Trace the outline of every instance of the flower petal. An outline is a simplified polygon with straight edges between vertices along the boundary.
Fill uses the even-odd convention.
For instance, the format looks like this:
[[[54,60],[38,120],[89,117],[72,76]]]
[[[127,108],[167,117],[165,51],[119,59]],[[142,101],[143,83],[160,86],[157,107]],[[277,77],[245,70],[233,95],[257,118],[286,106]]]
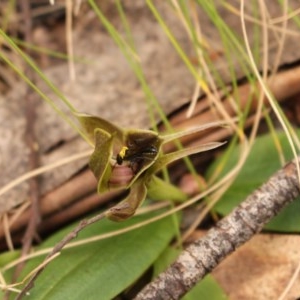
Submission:
[[[146,196],[147,192],[147,189],[143,181],[143,180],[138,179],[131,187],[130,192],[126,198],[122,201],[113,207],[109,209],[106,213],[107,218],[114,221],[123,221],[133,216],[136,210],[141,204],[144,200]]]
[[[198,153],[214,149],[221,146],[227,142],[212,142],[210,143],[204,144],[186,148],[160,156],[147,172],[147,176],[150,176],[150,174],[154,174],[172,162],[187,156]]]
[[[85,114],[81,113],[74,113],[77,118],[84,129],[88,135],[89,139],[93,142],[94,142],[94,133],[95,129],[99,128],[115,137],[117,139],[122,143],[124,142],[124,133],[122,129],[108,121],[98,117]]]
[[[98,193],[100,193],[108,190],[109,187],[108,184],[112,172],[112,168],[110,163],[110,159],[112,155],[113,141],[113,136],[106,132],[101,129],[97,128],[94,133],[95,141],[95,149],[90,158],[89,166],[94,174],[98,181]]]

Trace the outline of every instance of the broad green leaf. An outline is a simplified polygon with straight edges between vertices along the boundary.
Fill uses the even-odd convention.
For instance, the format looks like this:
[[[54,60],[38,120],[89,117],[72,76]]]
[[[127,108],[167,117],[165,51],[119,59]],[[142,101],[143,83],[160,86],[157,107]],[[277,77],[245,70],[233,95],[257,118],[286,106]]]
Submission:
[[[107,299],[111,299],[134,283],[152,264],[167,246],[175,234],[174,224],[171,216],[154,223],[114,237],[74,248],[63,250],[60,256],[51,262],[36,281],[35,286],[31,291],[30,300],[46,300],[53,299],[58,300],[75,299],[99,299],[103,300]],[[90,226],[80,233],[77,240],[117,230],[140,222],[156,215],[155,213],[135,217],[126,222],[116,223],[110,221],[106,219],[96,224]],[[41,245],[38,249],[52,246],[71,230],[71,226],[54,235]],[[36,259],[30,261],[25,268],[24,274],[26,274],[41,262],[42,258]]]
[[[0,259],[0,269],[5,266],[5,265],[18,258],[20,253],[20,252],[16,250],[14,251],[10,251],[2,253],[1,252]]]
[[[209,275],[207,275],[185,295],[182,299],[183,300],[196,300],[203,299],[222,300],[229,300],[229,299],[221,287],[214,278],[213,276]]]
[[[222,215],[226,215],[230,212],[257,188],[267,181],[269,177],[282,167],[280,163],[278,151],[275,146],[273,137],[270,135],[265,135],[257,138],[249,156],[235,181],[225,193],[220,200],[214,207],[215,211]],[[266,229],[271,230],[285,232],[300,232],[300,198],[298,198],[286,208],[265,227]],[[293,157],[288,141],[284,133],[278,133],[278,138],[286,159],[286,161],[291,160]],[[238,160],[240,150],[238,146],[232,152],[220,177],[228,172],[235,165]],[[219,159],[212,166],[210,173],[214,168],[218,167]],[[296,132],[299,136],[299,131]]]
[[[147,194],[150,198],[157,201],[158,200],[169,200],[177,202],[182,202],[186,200],[187,200],[187,195],[174,185],[167,182],[154,175],[153,175],[150,180],[147,184],[148,193]]]
[[[228,299],[225,293],[215,280],[211,275],[208,275],[203,279],[190,290],[182,299],[185,300],[213,299],[214,300],[224,300]],[[154,265],[154,277],[155,277],[165,270],[178,256],[182,250],[173,248],[169,246],[160,256]]]

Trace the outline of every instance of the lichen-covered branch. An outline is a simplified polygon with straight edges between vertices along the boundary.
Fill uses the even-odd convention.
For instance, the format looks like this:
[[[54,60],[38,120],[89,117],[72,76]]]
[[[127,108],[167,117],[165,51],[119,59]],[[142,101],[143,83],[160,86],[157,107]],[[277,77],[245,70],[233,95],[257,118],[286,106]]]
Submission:
[[[226,217],[217,223],[215,227],[208,231],[207,235],[198,240],[189,246],[170,267],[142,290],[135,298],[137,300],[179,299],[186,293],[209,272],[238,247],[246,242],[287,205],[295,199],[300,193],[299,179],[297,172],[296,163],[300,163],[300,155],[297,161],[290,162],[284,167],[276,173],[263,185],[252,194]]]

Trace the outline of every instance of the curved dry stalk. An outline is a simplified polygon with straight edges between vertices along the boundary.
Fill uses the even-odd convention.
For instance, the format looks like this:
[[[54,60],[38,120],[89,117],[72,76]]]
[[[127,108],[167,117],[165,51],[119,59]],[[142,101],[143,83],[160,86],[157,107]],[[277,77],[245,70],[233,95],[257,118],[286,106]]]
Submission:
[[[52,191],[47,194],[40,199],[40,210],[44,222],[46,217],[52,214],[62,210],[64,208],[71,206],[80,199],[82,199],[83,203],[85,198],[96,189],[96,181],[93,176],[89,171],[85,171],[59,187]],[[30,217],[29,209],[28,208],[28,204],[21,207],[25,207],[22,210],[18,209],[15,213],[8,217],[7,227],[11,233],[16,232],[21,229],[27,224]],[[4,226],[0,226],[0,241],[4,239],[5,235],[7,237]],[[108,200],[110,194],[103,194],[99,200],[99,202],[103,202]]]
[[[269,20],[271,21],[265,25],[274,32],[282,33],[286,34],[290,36],[299,37],[299,32],[295,30],[283,28],[276,24],[284,22],[285,20],[289,20],[294,17],[294,16],[299,14],[300,9],[292,10],[289,14],[278,17],[276,17]],[[240,10],[232,5],[232,4],[225,2],[221,4],[223,5],[223,7],[227,9],[229,11],[234,15],[240,17]],[[263,26],[263,22],[261,20],[250,15],[245,13],[244,16],[245,21],[251,22],[251,23]]]
[[[297,267],[289,281],[286,287],[278,299],[278,300],[282,300],[286,299],[286,297],[288,293],[291,289],[293,285],[294,283],[295,285],[295,283],[298,278],[300,271],[300,262]]]
[[[208,231],[207,235],[191,244],[167,270],[161,274],[138,294],[135,300],[157,299],[178,299],[191,289],[200,280],[223,260],[227,256],[240,246],[250,239],[255,233],[259,232],[268,221],[280,212],[283,208],[294,200],[300,193],[299,179],[297,173],[297,169],[300,163],[300,155],[297,159],[289,163],[283,168],[276,173],[263,185],[252,194],[230,214],[218,223],[215,227]]]
[[[64,158],[61,159],[53,163],[37,168],[22,175],[11,181],[0,189],[0,196],[1,196],[5,193],[23,182],[46,172],[48,172],[56,168],[83,158],[90,156],[92,152],[93,151],[89,150],[81,153],[77,153],[68,157]]]
[[[74,60],[74,49],[73,38],[72,25],[73,21],[72,16],[73,2],[69,0],[68,0],[64,3],[66,3],[66,9],[65,7],[66,15],[66,41],[68,56],[68,61],[69,73],[71,81],[75,81],[76,76]]]
[[[266,84],[265,80],[260,74],[255,62],[251,49],[245,24],[244,19],[244,0],[241,0],[240,4],[241,16],[241,22],[243,35],[247,52],[249,56],[250,63],[254,73],[261,87],[264,92],[269,103],[285,133],[289,142],[291,149],[295,159],[297,158],[297,154],[295,145],[292,138],[291,132],[288,127],[288,124],[282,116],[281,112],[278,108],[277,103],[274,99],[276,98],[275,92],[272,96],[271,90]],[[297,165],[297,171],[300,178],[300,167]],[[267,36],[266,29],[267,28],[263,27],[264,35]],[[260,8],[264,4],[259,0]]]

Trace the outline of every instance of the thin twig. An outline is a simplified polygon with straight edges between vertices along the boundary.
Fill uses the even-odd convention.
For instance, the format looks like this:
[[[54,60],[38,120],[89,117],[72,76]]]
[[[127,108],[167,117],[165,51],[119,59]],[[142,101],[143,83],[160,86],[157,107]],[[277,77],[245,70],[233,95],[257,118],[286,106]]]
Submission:
[[[29,180],[30,188],[31,210],[31,216],[28,223],[23,239],[22,255],[27,255],[31,247],[33,239],[36,235],[36,227],[41,221],[39,205],[39,187],[37,178],[33,178]],[[34,169],[38,167],[39,161],[38,152],[34,130],[34,123],[36,119],[35,107],[36,107],[35,95],[31,94],[26,96],[26,115],[27,123],[26,134],[26,138],[27,144],[30,150],[29,159],[29,168]]]
[[[136,296],[135,300],[179,299],[186,293],[208,273],[238,247],[250,239],[253,235],[261,230],[266,223],[275,216],[286,206],[299,196],[300,190],[299,179],[297,173],[297,166],[300,162],[300,155],[297,159],[289,163],[270,178],[267,183],[263,185],[252,194],[226,217],[218,223],[215,227],[208,231],[207,235],[191,244],[167,270],[161,274],[152,282],[148,285]]]
[[[64,247],[66,245],[73,239],[77,237],[78,233],[88,226],[104,218],[106,214],[102,213],[90,219],[86,220],[82,220],[76,228],[74,229],[68,234],[58,243],[55,246],[49,254],[48,254],[43,263],[47,260],[48,260],[55,255],[61,251]],[[33,275],[17,297],[16,300],[20,300],[21,299],[27,294],[30,289],[34,287],[34,283],[37,278],[42,272],[45,268],[47,264],[44,264],[42,268],[40,269]]]

